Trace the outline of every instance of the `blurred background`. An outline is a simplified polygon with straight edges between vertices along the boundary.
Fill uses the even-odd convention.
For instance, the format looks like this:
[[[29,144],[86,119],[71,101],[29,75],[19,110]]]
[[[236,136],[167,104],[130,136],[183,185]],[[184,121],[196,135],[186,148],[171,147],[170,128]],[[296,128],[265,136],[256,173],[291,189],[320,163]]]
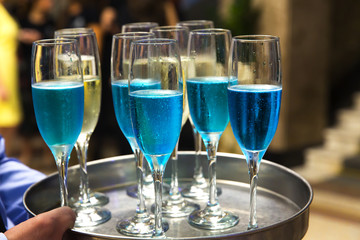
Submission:
[[[26,164],[45,173],[56,171],[56,167],[50,152],[40,136],[36,124],[32,105],[30,68],[31,46],[33,41],[44,38],[52,38],[55,29],[74,27],[92,27],[97,35],[101,56],[103,89],[100,119],[90,142],[89,153],[89,161],[103,158],[132,153],[128,144],[117,124],[113,108],[110,84],[110,57],[112,35],[119,32],[123,24],[132,22],[147,21],[157,22],[161,25],[175,25],[178,21],[200,19],[213,20],[216,27],[231,29],[233,36],[245,34],[269,34],[279,36],[281,42],[283,77],[283,96],[280,119],[277,132],[264,158],[294,169],[308,180],[314,189],[315,196],[311,209],[310,227],[305,239],[359,239],[360,233],[360,13],[360,1],[353,0],[207,0],[42,0],[0,0],[0,134],[5,137],[7,155],[18,158]],[[219,152],[241,153],[229,125],[220,141]],[[184,126],[180,139],[179,150],[194,150],[194,145],[191,127],[189,123]],[[77,164],[76,154],[73,152],[69,165]]]

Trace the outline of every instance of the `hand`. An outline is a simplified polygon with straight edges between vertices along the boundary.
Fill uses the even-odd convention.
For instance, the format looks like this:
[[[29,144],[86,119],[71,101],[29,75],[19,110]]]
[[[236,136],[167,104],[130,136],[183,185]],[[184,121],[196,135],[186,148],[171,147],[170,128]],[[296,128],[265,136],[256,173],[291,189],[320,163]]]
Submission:
[[[112,7],[107,7],[101,12],[100,19],[100,25],[101,29],[105,32],[111,32],[114,27],[116,26],[114,26],[116,19],[116,14],[117,14],[116,10]]]
[[[6,101],[8,99],[8,95],[6,90],[0,86],[0,100]]]
[[[0,80],[0,100],[5,101],[8,99],[8,93],[5,86],[2,84],[1,79]]]
[[[9,240],[50,240],[48,239],[57,240],[62,240],[64,234],[66,230],[72,228],[75,222],[76,216],[75,212],[69,207],[61,207],[38,215],[26,221],[21,223],[10,229],[4,233]]]
[[[28,28],[24,28],[19,30],[18,38],[20,42],[27,44],[33,44],[31,43],[42,38],[42,34],[37,30]]]

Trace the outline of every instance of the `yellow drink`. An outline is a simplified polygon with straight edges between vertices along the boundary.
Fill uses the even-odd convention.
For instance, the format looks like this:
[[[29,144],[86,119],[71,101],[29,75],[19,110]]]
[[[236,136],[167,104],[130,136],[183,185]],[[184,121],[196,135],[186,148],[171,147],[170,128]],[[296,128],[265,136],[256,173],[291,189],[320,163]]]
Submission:
[[[84,115],[82,128],[81,133],[80,135],[87,134],[85,135],[90,135],[94,130],[97,124],[99,116],[100,111],[101,99],[101,81],[99,77],[97,76],[93,76],[88,75],[84,76]]]

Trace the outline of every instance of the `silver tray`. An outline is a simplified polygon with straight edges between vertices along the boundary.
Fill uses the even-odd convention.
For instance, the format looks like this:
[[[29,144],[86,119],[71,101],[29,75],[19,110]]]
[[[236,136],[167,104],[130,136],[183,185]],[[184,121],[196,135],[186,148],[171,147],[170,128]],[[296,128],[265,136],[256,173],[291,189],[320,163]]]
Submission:
[[[240,223],[231,229],[211,231],[198,229],[189,225],[186,218],[175,219],[165,218],[169,223],[169,229],[166,233],[167,239],[224,239],[257,240],[272,239],[281,240],[302,239],[307,231],[309,222],[309,209],[313,196],[312,188],[307,181],[292,170],[266,160],[262,160],[260,168],[257,196],[257,212],[259,229],[247,231],[249,200],[249,180],[246,163],[244,156],[240,155],[224,153],[218,153],[217,164],[217,186],[222,189],[222,193],[219,197],[219,202],[223,209],[229,210],[240,216]],[[140,239],[119,234],[115,228],[117,221],[131,216],[135,213],[136,199],[129,197],[126,193],[126,187],[135,184],[135,167],[133,155],[122,156],[93,161],[88,164],[88,170],[91,189],[105,193],[110,198],[110,202],[104,206],[112,212],[112,218],[107,222],[99,226],[88,228],[76,228],[68,231],[64,239],[78,240],[131,239]],[[36,215],[59,206],[59,188],[58,177],[55,173],[30,187],[25,194],[23,199],[25,207],[31,215]],[[190,183],[193,172],[194,158],[193,152],[179,152],[179,168],[180,188]],[[79,166],[72,166],[68,172],[68,185],[70,197],[78,192],[79,180]],[[165,174],[165,178],[170,176],[171,161],[169,161]],[[206,154],[202,153],[204,168],[207,169]],[[203,209],[207,201],[197,201]],[[153,202],[147,201],[148,210]]]

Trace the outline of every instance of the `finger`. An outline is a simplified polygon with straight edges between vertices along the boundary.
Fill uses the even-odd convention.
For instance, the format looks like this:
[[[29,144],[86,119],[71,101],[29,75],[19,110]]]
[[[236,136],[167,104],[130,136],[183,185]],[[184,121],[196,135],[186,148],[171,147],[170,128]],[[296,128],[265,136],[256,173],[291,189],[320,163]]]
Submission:
[[[69,207],[65,206],[66,207],[60,207],[50,211],[50,212],[47,213],[50,214],[58,218],[59,224],[61,223],[63,227],[67,229],[69,228],[73,228],[76,219],[76,215],[74,211]]]

